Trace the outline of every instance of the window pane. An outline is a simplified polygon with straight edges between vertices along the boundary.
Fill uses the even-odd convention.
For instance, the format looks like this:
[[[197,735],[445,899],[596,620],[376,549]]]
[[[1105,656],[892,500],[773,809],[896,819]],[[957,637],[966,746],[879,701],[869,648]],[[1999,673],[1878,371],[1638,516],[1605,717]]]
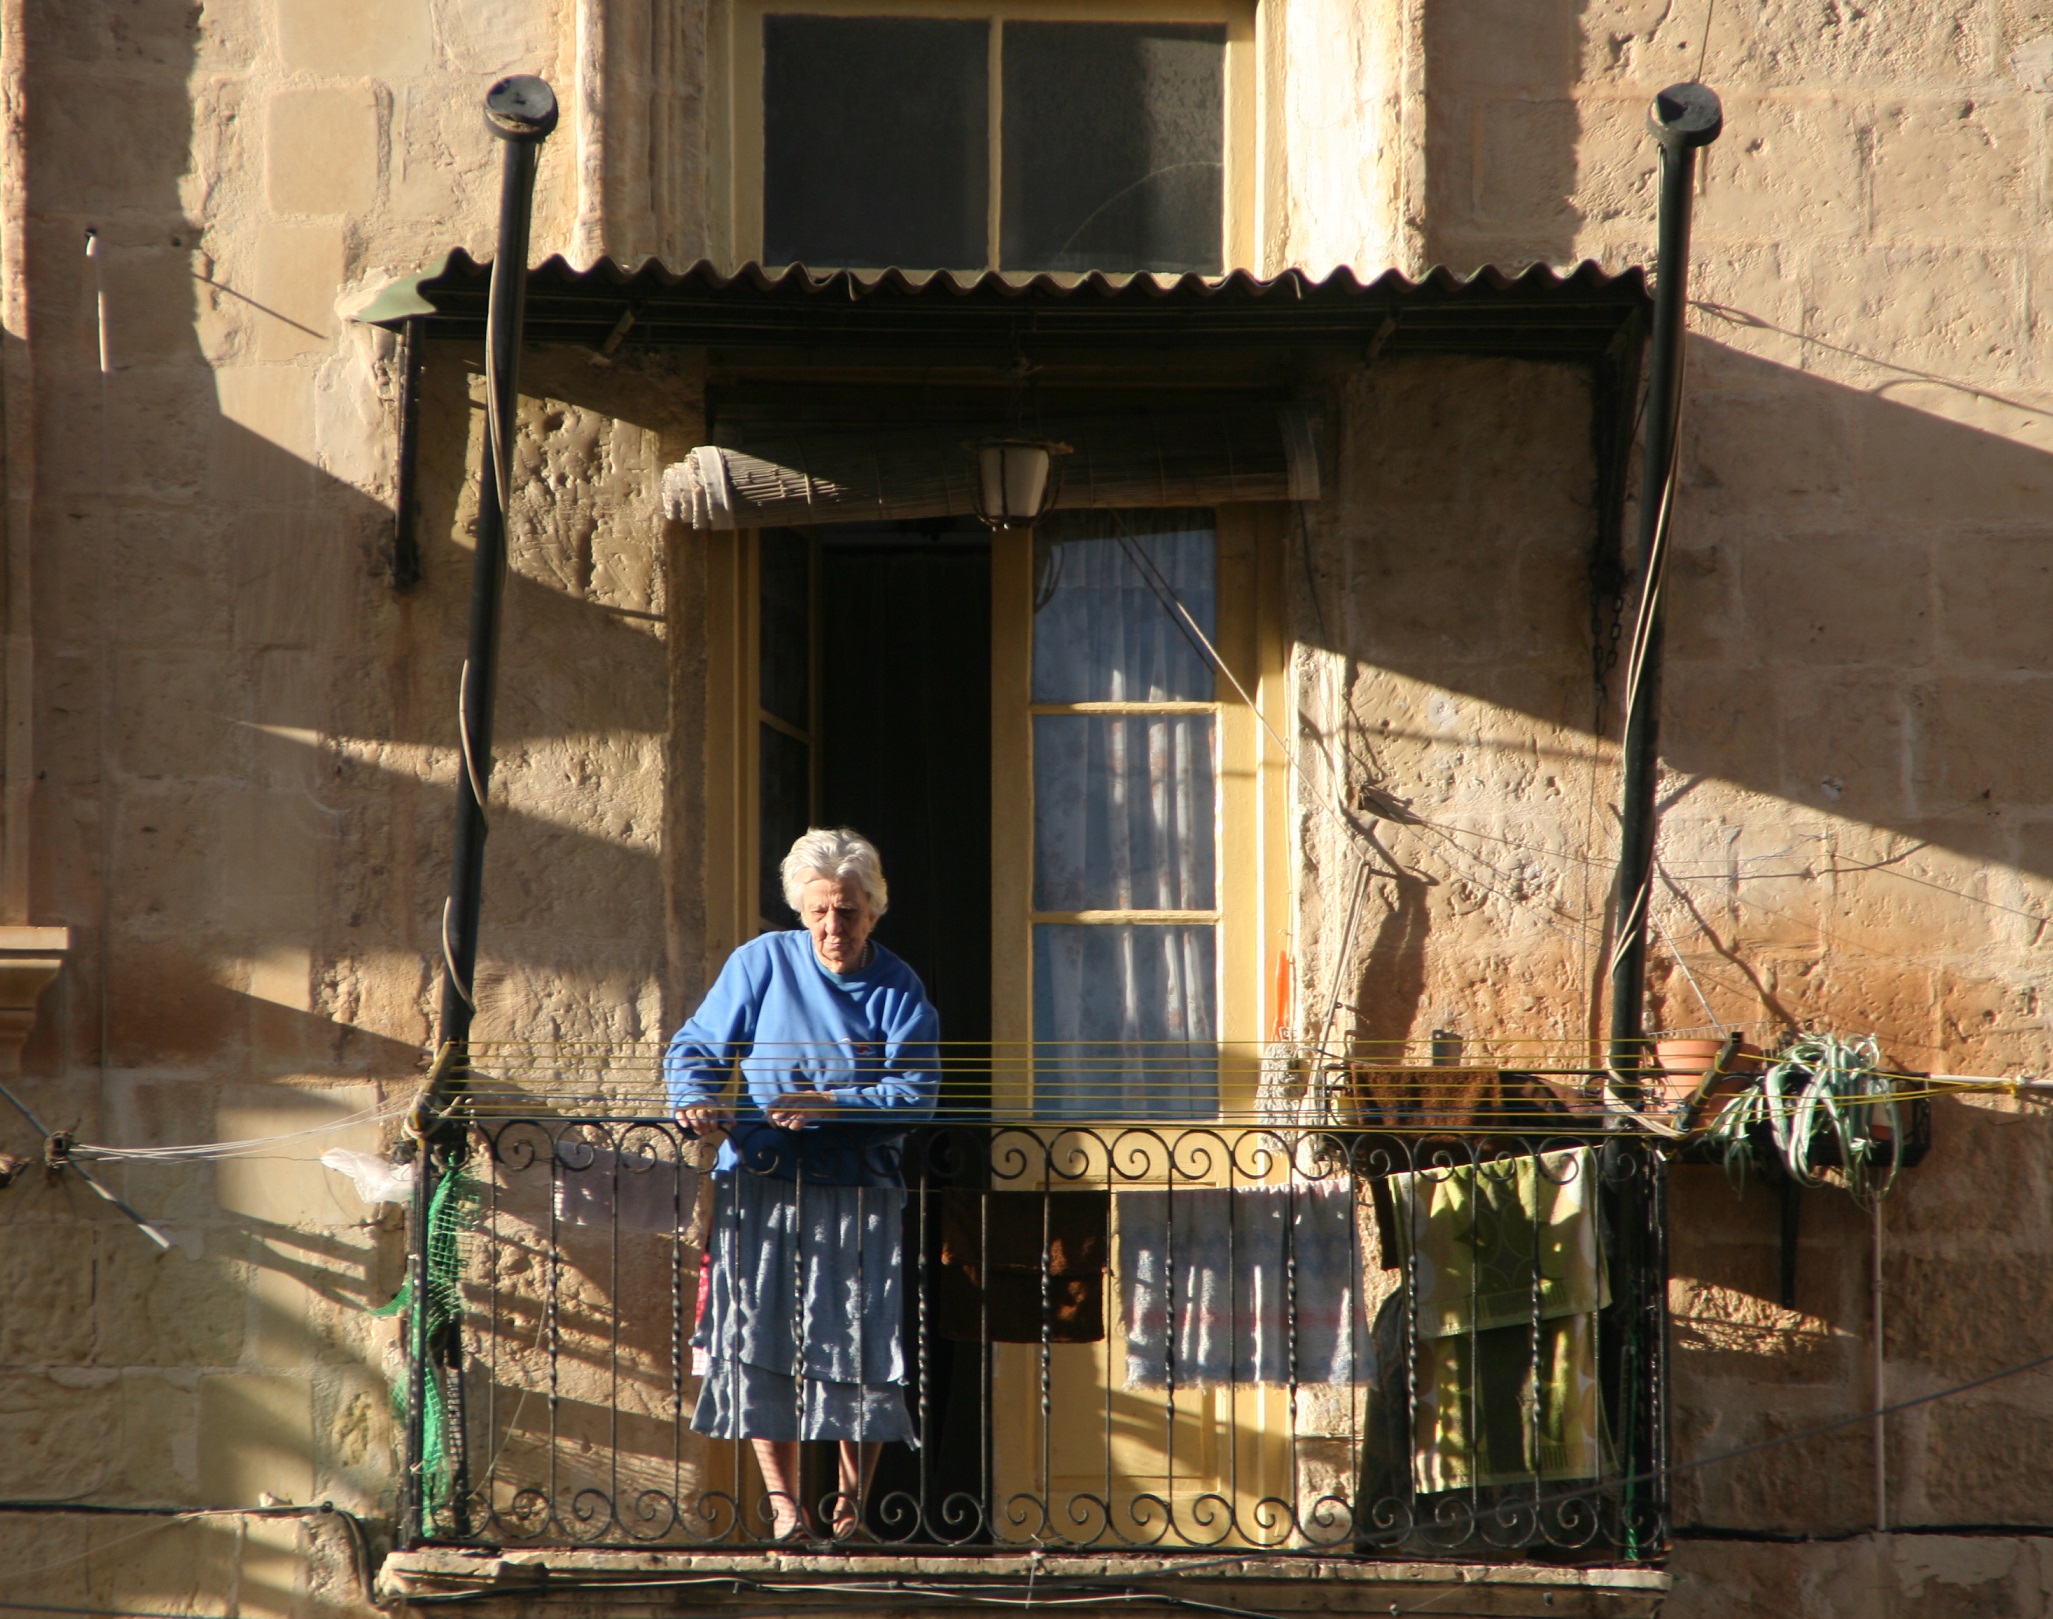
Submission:
[[[1218,272],[1223,268],[1224,26],[1139,23],[1007,23],[1002,36],[1003,86],[1001,261],[1005,269]]]
[[[1211,512],[1083,513],[1046,519],[1037,530],[1032,695],[1035,702],[1214,700],[1215,684],[1211,660],[1172,604],[1179,601],[1208,639],[1216,638],[1215,530]]]
[[[761,707],[795,728],[811,732],[811,624],[810,620],[811,570],[810,544],[805,537],[790,530],[769,530],[762,535],[760,558],[759,679]]]
[[[1035,1110],[1042,1116],[1158,1119],[1211,1117],[1217,1111],[1216,930],[1209,926],[1090,925],[1042,924],[1034,927]]]
[[[987,259],[988,139],[988,23],[983,21],[772,15],[764,19],[764,260],[771,264],[982,269]]]
[[[759,726],[760,745],[759,832],[759,913],[764,922],[777,926],[796,925],[784,897],[778,867],[794,841],[808,828],[811,813],[810,748],[765,722]]]
[[[1037,910],[1132,909],[1211,909],[1215,902],[1215,716],[1209,714],[1093,715],[1035,716],[1033,741],[1035,850],[1034,905]]]

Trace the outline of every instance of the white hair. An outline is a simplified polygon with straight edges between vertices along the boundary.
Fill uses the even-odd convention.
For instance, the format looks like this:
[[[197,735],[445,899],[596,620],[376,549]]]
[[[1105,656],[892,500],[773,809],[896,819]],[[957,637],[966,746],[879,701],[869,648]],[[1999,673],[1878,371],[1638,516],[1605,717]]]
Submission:
[[[856,880],[869,901],[874,915],[880,918],[888,908],[888,890],[878,850],[870,841],[849,828],[810,829],[798,838],[780,864],[780,874],[787,903],[795,911],[799,911],[802,891],[809,881],[818,878]]]

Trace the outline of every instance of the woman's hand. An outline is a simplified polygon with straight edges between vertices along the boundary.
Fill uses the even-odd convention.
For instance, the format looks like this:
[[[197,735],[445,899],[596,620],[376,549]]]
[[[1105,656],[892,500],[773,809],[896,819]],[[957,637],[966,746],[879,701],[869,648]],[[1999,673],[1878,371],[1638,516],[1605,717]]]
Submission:
[[[713,1104],[698,1103],[678,1109],[676,1115],[678,1121],[702,1140],[717,1144],[724,1139],[733,1121],[731,1113]]]
[[[833,1113],[837,1104],[832,1096],[818,1091],[803,1090],[784,1093],[768,1104],[765,1110],[769,1122],[779,1128],[789,1130],[801,1129]]]

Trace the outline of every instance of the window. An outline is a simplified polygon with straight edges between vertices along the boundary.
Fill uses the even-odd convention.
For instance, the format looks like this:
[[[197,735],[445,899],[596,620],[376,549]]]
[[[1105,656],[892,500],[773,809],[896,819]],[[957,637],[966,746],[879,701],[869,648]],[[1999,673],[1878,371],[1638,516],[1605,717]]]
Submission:
[[[855,825],[881,841],[895,901],[879,935],[924,975],[943,1013],[953,1102],[1008,1118],[1210,1120],[1248,1107],[1289,910],[1283,752],[1240,690],[1276,715],[1286,696],[1277,538],[1252,508],[1056,514],[1031,537],[940,523],[758,531],[708,546],[707,860],[710,962],[765,927],[791,927],[775,864],[810,818]],[[1218,672],[1208,641],[1237,678]]]
[[[1252,7],[1221,0],[1082,8],[973,0],[931,8],[901,1],[905,15],[836,0],[795,10],[762,0],[737,0],[734,19],[732,222],[738,257],[822,267],[1216,274],[1250,260]]]
[[[999,536],[992,555],[993,1099],[1002,1116],[1059,1119],[1209,1120],[1251,1104],[1266,992],[1288,927],[1283,757],[1241,692],[1266,708],[1284,695],[1276,543],[1256,546],[1265,519],[1248,508],[1058,514],[1040,523],[1033,538]],[[1218,670],[1215,651],[1240,682]]]
[[[1209,645],[1217,645],[1217,534],[1212,512],[1098,513],[1044,521],[1036,535],[1031,667],[1033,990],[1036,1104],[1042,1115],[1087,1118],[1199,1118],[1217,1113],[1218,873],[1220,703]]]

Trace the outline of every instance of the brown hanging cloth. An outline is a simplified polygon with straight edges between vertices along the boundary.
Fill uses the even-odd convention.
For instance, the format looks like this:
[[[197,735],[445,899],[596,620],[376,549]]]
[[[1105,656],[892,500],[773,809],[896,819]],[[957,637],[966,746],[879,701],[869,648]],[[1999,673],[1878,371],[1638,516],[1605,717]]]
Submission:
[[[1045,1319],[1050,1344],[1094,1343],[1104,1340],[1104,1275],[1107,1263],[1110,1196],[1106,1191],[978,1191],[951,1187],[942,1196],[940,1261],[936,1289],[936,1322],[939,1335],[956,1341],[1040,1343]]]

